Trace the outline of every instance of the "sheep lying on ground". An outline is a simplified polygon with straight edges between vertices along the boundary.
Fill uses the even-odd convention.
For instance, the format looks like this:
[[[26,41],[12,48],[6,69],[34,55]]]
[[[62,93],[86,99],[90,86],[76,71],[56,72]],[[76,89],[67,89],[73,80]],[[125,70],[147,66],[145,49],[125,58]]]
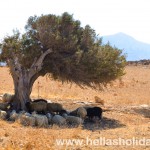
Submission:
[[[69,115],[69,112],[65,110],[62,110],[62,112],[61,110],[59,114],[64,117]]]
[[[0,110],[0,119],[5,120],[7,115],[6,111],[4,111]]]
[[[10,104],[8,103],[0,103],[0,110],[7,111],[10,106]]]
[[[48,119],[48,123],[51,124],[52,122],[52,116],[53,118],[52,114],[48,113],[46,115]]]
[[[94,117],[98,117],[100,121],[102,118],[102,108],[98,107],[91,107],[87,108],[89,107],[86,108],[87,112],[87,116],[91,121]]]
[[[66,123],[66,119],[63,117],[59,115],[54,115],[54,117],[52,119],[52,123],[54,124],[61,125],[65,125]]]
[[[62,115],[67,114],[68,116],[69,112],[65,110],[61,110],[59,113],[59,115],[64,116]]]
[[[75,110],[69,113],[69,115],[73,116],[77,116],[83,119],[85,119],[86,115],[87,117],[87,112],[85,108],[84,107],[80,107]]]
[[[14,96],[14,95],[6,93],[2,96],[2,101],[5,102],[9,103],[13,100]]]
[[[77,110],[77,116],[83,119],[85,119],[87,115],[87,112],[85,108],[81,107],[80,106]]]
[[[36,118],[32,116],[30,116],[26,114],[23,114],[19,115],[19,116],[17,120],[17,122],[25,126],[35,126],[36,122]]]
[[[75,116],[70,116],[71,112],[69,115],[66,110],[61,110],[62,115],[55,115],[48,113],[45,115],[40,115],[35,112],[34,112],[31,114],[27,112],[23,111],[20,111],[18,114],[14,109],[11,113],[10,111],[10,115],[9,119],[12,121],[16,121],[25,126],[31,126],[44,127],[48,127],[49,124],[56,124],[61,126],[62,125],[66,125],[66,124],[75,126],[82,125],[86,115],[89,119],[93,119],[98,116],[99,120],[102,118],[102,109],[99,107],[88,107],[82,108],[84,107],[80,107],[73,111],[73,112]],[[0,111],[0,118],[2,119],[6,119],[7,113],[4,111]],[[44,102],[37,102],[33,104],[39,104],[43,103],[48,104]],[[42,110],[40,109],[36,110],[37,110],[37,112]]]
[[[63,110],[64,110],[61,104],[57,103],[47,103],[47,111],[50,113],[55,113],[53,112],[59,113]]]
[[[40,101],[38,102],[28,102],[27,101],[26,106],[29,111],[29,113],[31,113],[35,111],[35,112],[40,113],[46,114],[47,110],[47,103],[43,102],[44,101]]]
[[[10,114],[9,118],[11,122],[12,121],[16,121],[18,119],[19,115],[18,112],[17,114],[15,110],[13,110]]]
[[[32,117],[36,118],[35,119],[35,125],[39,127],[48,127],[48,118],[44,115],[39,115],[35,113],[32,113]]]
[[[9,118],[9,120],[12,121],[16,121],[20,116],[24,114],[24,115],[29,116],[30,116],[32,115],[24,111],[20,111],[18,114],[14,109],[11,113],[10,111]]]
[[[72,125],[77,125],[77,126],[82,124],[83,122],[84,121],[80,118],[75,116],[67,116],[65,117],[67,122],[68,123]]]

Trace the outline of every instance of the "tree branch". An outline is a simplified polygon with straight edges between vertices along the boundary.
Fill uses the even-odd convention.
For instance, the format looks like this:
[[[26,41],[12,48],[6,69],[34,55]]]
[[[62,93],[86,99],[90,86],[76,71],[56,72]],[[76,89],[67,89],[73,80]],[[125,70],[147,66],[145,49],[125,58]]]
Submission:
[[[18,61],[17,58],[13,58],[15,59],[7,59],[7,63],[10,69],[12,76],[18,76],[19,77],[21,70],[21,65]]]
[[[30,68],[29,73],[30,71],[30,78],[33,78],[31,77],[42,69],[43,63],[44,60],[47,55],[53,52],[52,49],[49,49],[43,53],[42,54],[38,59],[36,57],[33,63]]]

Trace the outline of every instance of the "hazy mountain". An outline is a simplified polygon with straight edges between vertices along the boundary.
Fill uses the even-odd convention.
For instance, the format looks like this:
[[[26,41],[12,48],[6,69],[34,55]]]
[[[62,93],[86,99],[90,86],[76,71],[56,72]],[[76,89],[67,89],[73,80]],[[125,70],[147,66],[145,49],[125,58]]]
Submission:
[[[105,36],[101,37],[103,38],[103,43],[105,44],[109,41],[111,45],[123,50],[124,51],[122,52],[127,54],[127,60],[137,60],[146,59],[150,59],[150,44],[149,44],[142,42],[138,41],[132,37],[123,33],[119,33],[112,35],[109,36]]]

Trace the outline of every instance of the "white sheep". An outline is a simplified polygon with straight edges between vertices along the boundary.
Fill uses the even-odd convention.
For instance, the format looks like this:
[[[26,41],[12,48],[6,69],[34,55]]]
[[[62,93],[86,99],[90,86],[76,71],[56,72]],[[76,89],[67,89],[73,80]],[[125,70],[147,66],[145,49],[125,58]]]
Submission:
[[[69,113],[69,115],[74,116],[81,117],[79,118],[85,119],[86,115],[87,117],[87,112],[85,108],[84,107],[80,107],[78,108],[73,111]]]
[[[66,119],[63,117],[59,115],[55,115],[54,117],[53,115],[52,122],[53,123],[59,125],[65,125],[66,123]]]
[[[25,126],[35,126],[36,119],[34,118],[36,117],[28,116],[28,114],[20,114],[18,118],[17,122]]]
[[[7,115],[6,111],[4,111],[0,110],[0,119],[5,120]]]
[[[48,118],[44,115],[40,115],[33,113],[32,114],[32,115],[35,119],[35,125],[39,127],[48,127]]]
[[[12,121],[16,121],[18,119],[19,115],[18,112],[17,114],[15,110],[13,110],[10,114],[9,120],[10,119]]]
[[[84,121],[80,118],[75,116],[67,116],[65,117],[67,122],[68,123],[73,125],[77,125],[77,126],[82,124],[83,122]]]
[[[80,106],[77,110],[77,116],[83,119],[85,119],[87,115],[87,112],[85,108],[81,107]]]

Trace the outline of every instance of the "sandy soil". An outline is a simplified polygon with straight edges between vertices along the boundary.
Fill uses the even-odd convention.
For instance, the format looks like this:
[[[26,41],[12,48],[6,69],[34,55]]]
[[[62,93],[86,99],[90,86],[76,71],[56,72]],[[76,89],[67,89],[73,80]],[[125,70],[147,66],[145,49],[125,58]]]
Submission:
[[[137,150],[150,149],[150,108],[145,106],[150,105],[150,66],[127,66],[125,70],[126,74],[121,80],[116,80],[110,85],[102,91],[89,89],[80,89],[77,85],[63,84],[63,85],[59,82],[53,81],[45,77],[40,77],[34,85],[33,90],[31,97],[34,98],[42,97],[53,101],[62,103],[65,108],[69,110],[74,109],[80,106],[85,105],[89,105],[100,106],[97,102],[96,104],[94,97],[97,96],[104,100],[105,105],[101,107],[106,111],[103,114],[103,121],[99,124],[91,123],[87,123],[82,126],[75,128],[62,127],[54,126],[47,128],[40,128],[24,127],[17,123],[13,123],[6,121],[0,120],[0,149],[13,150],[33,150],[31,149],[40,150],[53,150],[62,149],[79,150],[90,149],[112,150],[116,149],[117,150],[133,149]],[[8,68],[2,67],[0,69],[0,95],[6,93],[13,93],[13,82],[8,70]],[[128,140],[128,145],[111,145],[108,139],[112,140],[125,139],[136,139],[137,141],[141,139],[145,140],[148,143],[139,145],[132,145]],[[62,145],[58,145],[59,139],[64,140]],[[100,144],[100,139],[106,138],[105,144],[104,141]],[[66,143],[69,139],[71,143]]]

